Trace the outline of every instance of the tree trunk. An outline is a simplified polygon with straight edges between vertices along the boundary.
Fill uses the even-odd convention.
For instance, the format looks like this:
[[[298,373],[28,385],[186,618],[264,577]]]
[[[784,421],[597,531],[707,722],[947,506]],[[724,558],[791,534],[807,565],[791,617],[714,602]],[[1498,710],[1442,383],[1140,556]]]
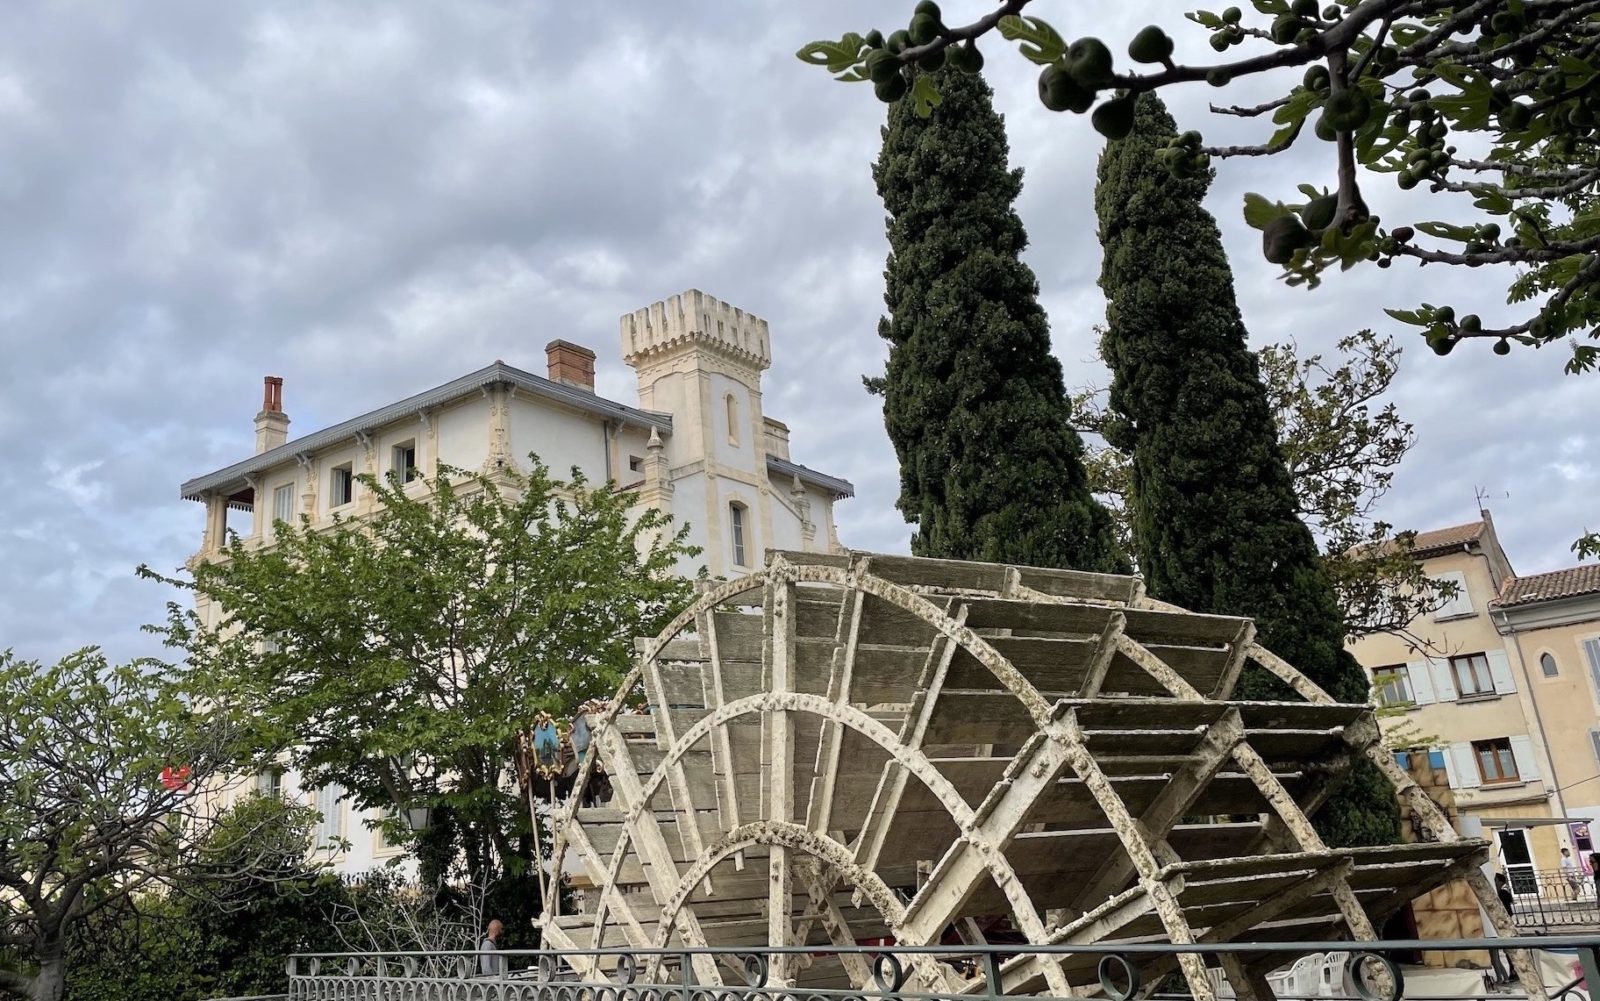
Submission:
[[[41,959],[38,973],[32,979],[30,1001],[60,1001],[64,993],[65,975],[64,949],[61,943],[49,948]]]

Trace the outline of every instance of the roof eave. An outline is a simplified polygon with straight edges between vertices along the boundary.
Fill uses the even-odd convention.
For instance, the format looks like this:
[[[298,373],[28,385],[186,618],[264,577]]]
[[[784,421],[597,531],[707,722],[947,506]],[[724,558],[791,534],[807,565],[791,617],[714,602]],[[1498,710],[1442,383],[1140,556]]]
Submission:
[[[276,466],[296,456],[321,451],[397,421],[458,400],[496,384],[508,385],[546,400],[643,430],[654,430],[668,436],[672,433],[672,415],[642,410],[596,396],[592,392],[565,385],[498,362],[427,391],[313,433],[215,471],[187,481],[180,486],[180,496],[187,500],[199,500],[215,492],[233,493],[247,485],[249,475]]]

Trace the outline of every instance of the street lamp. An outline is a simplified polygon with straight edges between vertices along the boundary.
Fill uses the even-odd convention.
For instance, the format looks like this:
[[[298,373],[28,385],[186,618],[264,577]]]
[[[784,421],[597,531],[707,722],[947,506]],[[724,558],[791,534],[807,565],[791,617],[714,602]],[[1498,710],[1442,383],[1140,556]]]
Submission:
[[[410,806],[403,811],[404,818],[412,833],[421,835],[431,827],[433,809],[431,805],[424,804]]]

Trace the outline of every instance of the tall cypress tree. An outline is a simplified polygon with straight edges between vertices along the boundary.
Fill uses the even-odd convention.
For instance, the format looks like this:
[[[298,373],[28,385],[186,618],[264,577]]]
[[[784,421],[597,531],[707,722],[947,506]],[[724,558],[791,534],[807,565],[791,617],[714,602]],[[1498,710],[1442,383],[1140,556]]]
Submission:
[[[1367,702],[1369,689],[1365,673],[1345,647],[1343,621],[1313,537],[1298,516],[1293,484],[1280,450],[1264,386],[1236,303],[1232,276],[1215,221],[1202,205],[1211,177],[1173,178],[1154,155],[1177,131],[1160,98],[1147,93],[1138,100],[1133,134],[1108,145],[1100,160],[1096,204],[1104,256],[1100,282],[1108,301],[1108,323],[1100,347],[1112,371],[1107,439],[1132,457],[1131,507],[1134,549],[1151,594],[1190,610],[1255,617],[1259,641],[1342,702]],[[1365,761],[1316,817],[1325,838],[1338,845],[1391,842],[1398,835],[1398,812],[1392,789]],[[1258,669],[1240,679],[1241,698],[1282,698],[1288,690]]]
[[[892,104],[874,177],[888,213],[887,230],[891,247],[885,271],[887,313],[878,332],[891,346],[886,372],[867,386],[884,397],[885,419],[901,468],[900,511],[917,526],[911,549],[920,555],[1104,571],[1126,571],[1108,513],[1091,495],[1082,461],[1083,443],[1072,427],[1060,364],[1050,353],[1049,333],[1034,274],[1019,258],[1027,237],[1012,204],[1021,191],[1021,171],[1008,169],[1004,123],[992,106],[992,91],[980,77],[944,70],[939,83],[944,100],[927,119],[916,116],[909,97]]]

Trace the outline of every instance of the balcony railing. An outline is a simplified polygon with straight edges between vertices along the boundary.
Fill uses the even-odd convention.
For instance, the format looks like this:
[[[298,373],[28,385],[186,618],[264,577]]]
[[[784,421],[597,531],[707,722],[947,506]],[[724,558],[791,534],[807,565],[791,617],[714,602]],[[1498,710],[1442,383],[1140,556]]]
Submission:
[[[1600,935],[1438,941],[1320,942],[1259,942],[1189,945],[1159,943],[1053,946],[806,947],[725,949],[527,951],[300,954],[289,958],[290,1001],[869,1001],[985,1001],[1044,990],[1039,969],[1043,963],[1059,963],[1077,988],[1087,987],[1109,1001],[1195,997],[1177,970],[1180,957],[1199,956],[1206,967],[1212,995],[1220,1000],[1238,997],[1222,967],[1270,970],[1242,994],[1259,1000],[1441,1001],[1489,996],[1506,1001],[1543,997],[1555,1001],[1589,1001],[1586,973],[1600,979]],[[1406,965],[1424,951],[1449,953],[1466,964],[1481,963],[1489,950],[1497,950],[1509,969],[1512,951],[1529,950],[1538,990],[1491,980],[1490,971],[1420,969]],[[697,969],[714,968],[722,984],[710,983]],[[857,986],[838,987],[841,972]]]
[[[1519,927],[1551,931],[1580,928],[1600,928],[1600,902],[1596,898],[1596,877],[1579,870],[1534,870],[1511,867],[1508,872],[1513,898],[1513,916]]]

